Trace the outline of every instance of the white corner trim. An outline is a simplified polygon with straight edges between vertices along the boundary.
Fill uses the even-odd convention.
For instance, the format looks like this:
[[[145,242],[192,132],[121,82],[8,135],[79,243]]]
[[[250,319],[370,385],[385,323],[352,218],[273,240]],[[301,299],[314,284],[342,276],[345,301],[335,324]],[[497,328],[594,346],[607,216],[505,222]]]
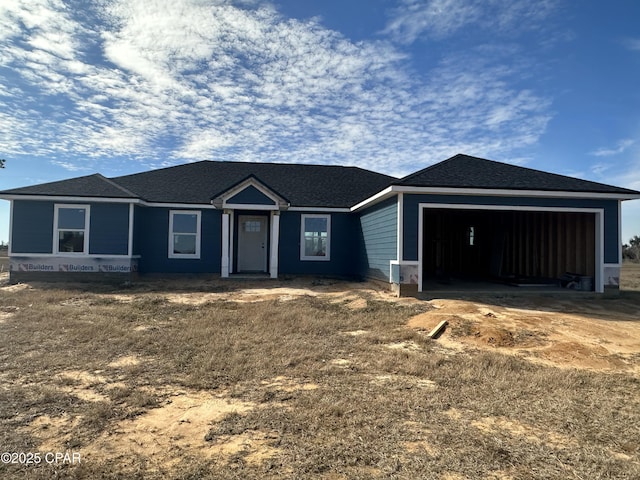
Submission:
[[[14,212],[13,214],[14,202],[13,200],[9,200],[10,202],[9,224],[9,229],[8,236],[9,234],[8,243],[8,256],[12,256],[12,250],[13,240],[12,236],[13,228]]]
[[[279,241],[279,228],[280,216],[272,212],[271,217],[271,230],[270,253],[270,261],[269,263],[270,277],[276,279],[278,278],[278,263]]]
[[[403,260],[403,233],[404,223],[403,219],[404,203],[403,193],[399,193],[397,197],[397,226],[396,224],[397,232],[397,247],[396,258],[399,263]]]
[[[133,252],[133,247],[134,225],[134,205],[132,202],[129,206],[129,212],[128,235],[128,256],[132,256]]]
[[[229,237],[229,230],[230,222],[229,220],[230,214],[226,213],[223,213],[222,218],[222,244],[221,251],[222,249],[221,258],[221,277],[225,278],[229,277],[230,252],[229,243],[230,245]]]

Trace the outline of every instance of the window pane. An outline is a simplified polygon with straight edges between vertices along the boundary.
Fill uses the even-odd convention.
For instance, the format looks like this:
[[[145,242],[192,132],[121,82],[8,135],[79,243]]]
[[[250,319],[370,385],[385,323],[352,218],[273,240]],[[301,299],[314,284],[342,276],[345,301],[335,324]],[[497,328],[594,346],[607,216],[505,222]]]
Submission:
[[[59,252],[75,252],[80,253],[84,252],[84,231],[59,231],[59,243],[58,248]]]
[[[326,251],[327,239],[326,232],[318,234],[313,234],[305,233],[305,247],[304,256],[326,256]]]
[[[247,232],[260,232],[261,222],[259,221],[246,221],[244,224],[244,231]]]
[[[173,233],[197,233],[197,214],[173,214]]]
[[[174,234],[173,253],[176,254],[196,254],[196,236],[189,234]]]
[[[85,208],[58,208],[58,229],[85,229]]]
[[[305,237],[308,232],[323,232],[327,233],[327,218],[315,218],[305,218]]]

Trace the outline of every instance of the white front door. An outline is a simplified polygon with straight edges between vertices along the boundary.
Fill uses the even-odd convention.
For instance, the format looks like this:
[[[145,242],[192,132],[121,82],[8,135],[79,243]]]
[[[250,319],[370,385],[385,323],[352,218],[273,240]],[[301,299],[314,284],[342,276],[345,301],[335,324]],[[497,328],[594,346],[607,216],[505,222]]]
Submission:
[[[268,237],[267,216],[239,215],[238,220],[238,237],[237,267],[239,272],[267,272],[267,241]]]

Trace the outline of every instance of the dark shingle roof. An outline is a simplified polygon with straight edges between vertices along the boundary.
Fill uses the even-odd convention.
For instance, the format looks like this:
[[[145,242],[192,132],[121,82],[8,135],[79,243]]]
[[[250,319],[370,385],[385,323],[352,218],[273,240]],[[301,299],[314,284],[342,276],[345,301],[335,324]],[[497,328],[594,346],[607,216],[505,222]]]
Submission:
[[[59,181],[18,188],[2,191],[1,194],[14,195],[28,195],[61,196],[98,197],[121,198],[136,198],[136,195],[122,187],[117,185],[112,181],[99,174],[85,176]]]
[[[146,201],[169,203],[209,203],[211,199],[251,176],[264,184],[289,201],[292,206],[341,207],[350,207],[387,187],[396,178],[355,167],[291,164],[203,161],[136,174],[113,178],[114,182],[137,194]]]
[[[251,176],[297,207],[351,207],[391,185],[430,187],[553,191],[564,192],[585,192],[640,196],[640,192],[460,154],[400,179],[355,167],[295,164],[203,161],[108,179],[97,174],[55,182],[2,191],[2,195],[24,195],[138,198],[149,202],[195,204],[209,204],[211,200]]]
[[[527,190],[626,194],[638,194],[639,192],[627,189],[527,168],[460,154],[451,158],[409,175],[393,183],[397,185],[425,187],[437,187],[491,189]]]

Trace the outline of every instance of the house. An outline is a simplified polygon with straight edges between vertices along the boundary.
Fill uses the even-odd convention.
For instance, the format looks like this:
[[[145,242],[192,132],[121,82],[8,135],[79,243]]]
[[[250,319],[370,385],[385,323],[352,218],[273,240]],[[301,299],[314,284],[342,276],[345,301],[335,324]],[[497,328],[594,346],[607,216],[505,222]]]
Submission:
[[[618,289],[621,260],[621,201],[640,198],[640,192],[459,154],[401,179],[354,167],[289,164],[203,161],[108,179],[99,174],[2,191],[0,197],[11,202],[10,253],[11,280],[74,278],[127,278],[133,273],[213,273],[225,278],[247,273],[265,276],[300,275],[358,276],[383,280],[401,294],[427,290],[435,280],[455,278],[530,283],[562,278],[568,271],[588,281],[581,286],[600,292]]]

